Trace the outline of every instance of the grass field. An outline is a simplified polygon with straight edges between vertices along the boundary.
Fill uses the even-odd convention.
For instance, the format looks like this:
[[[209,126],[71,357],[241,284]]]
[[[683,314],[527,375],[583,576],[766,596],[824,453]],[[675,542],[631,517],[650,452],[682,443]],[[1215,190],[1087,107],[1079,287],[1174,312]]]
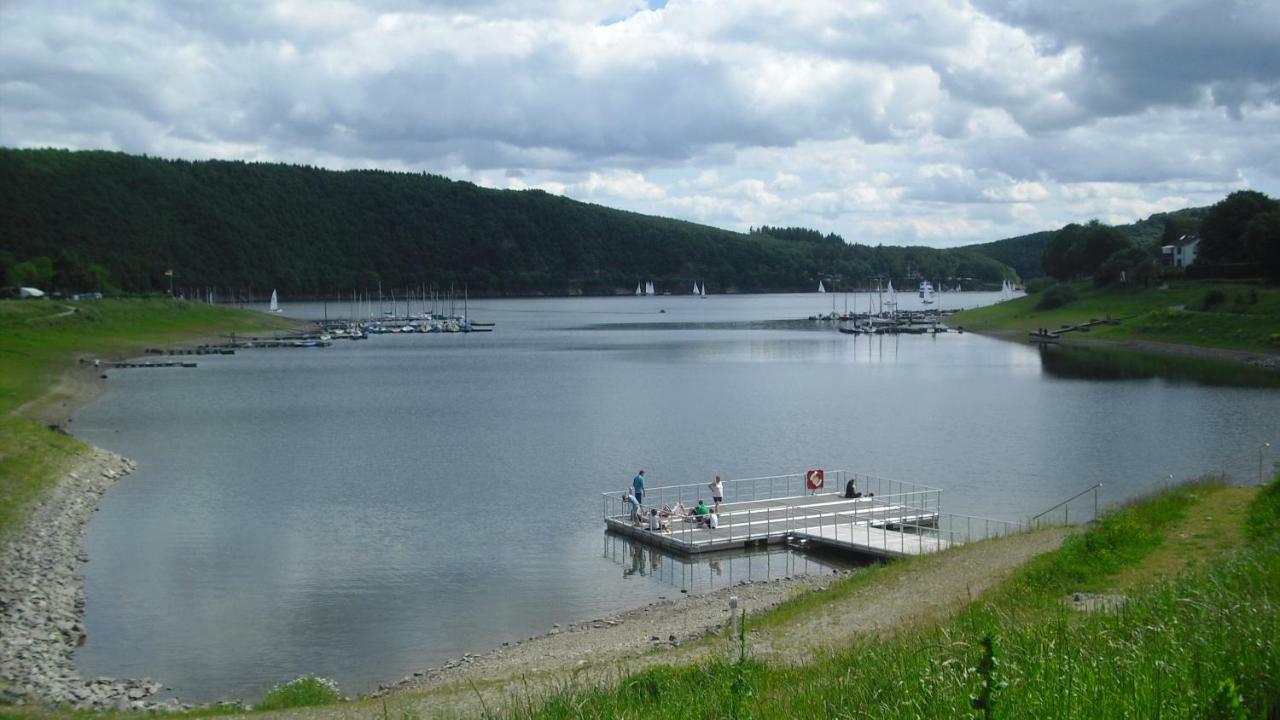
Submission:
[[[1219,282],[1177,281],[1160,288],[1123,287],[1097,288],[1086,282],[1073,285],[1080,298],[1055,310],[1037,310],[1040,294],[956,314],[949,323],[980,332],[987,331],[1026,333],[1042,328],[1055,329],[1064,324],[1075,324],[1095,318],[1128,318],[1118,325],[1099,326],[1080,336],[1109,340],[1146,340],[1206,347],[1268,352],[1280,352],[1280,288],[1251,284]],[[1206,307],[1205,301],[1214,291],[1221,293],[1222,301]]]
[[[290,322],[249,311],[162,299],[73,302],[47,301],[0,301],[0,536],[20,525],[24,509],[83,451],[83,445],[69,436],[49,430],[46,425],[64,419],[92,389],[97,375],[77,361],[79,357],[126,357],[140,352],[146,346],[181,342],[233,331],[244,332],[279,330],[289,326]]]

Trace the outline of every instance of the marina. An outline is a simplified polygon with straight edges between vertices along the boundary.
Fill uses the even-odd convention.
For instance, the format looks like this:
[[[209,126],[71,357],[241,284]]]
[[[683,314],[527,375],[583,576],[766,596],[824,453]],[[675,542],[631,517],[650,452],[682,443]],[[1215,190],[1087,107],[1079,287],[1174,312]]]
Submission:
[[[639,523],[626,492],[603,493],[603,514],[607,530],[677,554],[690,555],[784,543],[800,546],[822,546],[882,559],[932,553],[965,542],[1021,531],[1022,523],[941,512],[942,489],[848,472],[811,470],[805,473],[725,481],[725,502],[721,503],[714,522],[684,510],[707,497],[706,485],[678,485],[652,488],[643,494]],[[658,510],[658,529],[650,529],[650,511]]]

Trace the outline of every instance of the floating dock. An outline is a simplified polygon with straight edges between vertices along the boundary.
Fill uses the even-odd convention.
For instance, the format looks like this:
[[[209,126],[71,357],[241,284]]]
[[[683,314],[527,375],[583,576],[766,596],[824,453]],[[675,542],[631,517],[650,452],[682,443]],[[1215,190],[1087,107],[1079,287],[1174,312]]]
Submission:
[[[808,547],[822,546],[880,558],[894,558],[935,552],[969,540],[1021,531],[1022,524],[941,512],[941,489],[841,471],[828,471],[822,488],[810,488],[807,473],[725,481],[725,499],[718,514],[718,526],[712,529],[694,518],[671,516],[660,531],[648,530],[648,523],[636,524],[632,519],[632,508],[622,492],[604,494],[604,519],[607,530],[677,554],[688,555],[782,543]],[[710,492],[705,484],[647,488],[641,505],[646,520],[651,509],[662,510],[679,502],[691,509],[699,498],[709,502]],[[846,497],[846,485],[852,479],[858,497]]]

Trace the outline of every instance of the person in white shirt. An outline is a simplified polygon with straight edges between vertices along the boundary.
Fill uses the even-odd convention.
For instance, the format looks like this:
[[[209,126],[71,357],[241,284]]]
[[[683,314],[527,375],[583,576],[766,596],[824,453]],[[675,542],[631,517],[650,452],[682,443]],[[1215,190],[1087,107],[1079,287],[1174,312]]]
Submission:
[[[723,483],[721,480],[720,476],[717,475],[714,480],[707,485],[710,488],[713,500],[714,510],[718,512],[721,503],[723,499]]]

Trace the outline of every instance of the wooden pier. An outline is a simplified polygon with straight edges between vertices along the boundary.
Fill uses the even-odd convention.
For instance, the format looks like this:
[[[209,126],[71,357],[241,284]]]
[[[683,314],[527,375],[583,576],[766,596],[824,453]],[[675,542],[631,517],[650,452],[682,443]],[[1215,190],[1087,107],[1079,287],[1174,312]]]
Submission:
[[[604,518],[607,530],[683,556],[788,542],[803,548],[826,547],[879,558],[893,558],[935,552],[969,540],[1006,534],[1021,530],[1021,524],[940,512],[941,490],[921,485],[837,471],[825,473],[838,482],[815,491],[809,488],[804,474],[725,481],[726,501],[720,507],[718,527],[712,528],[694,518],[665,517],[662,530],[648,530],[649,511],[682,502],[687,508],[693,505],[690,496],[707,497],[706,486],[689,485],[654,488],[645,493],[642,505],[645,522],[638,524],[632,520],[632,509],[621,493],[606,493]],[[844,486],[851,478],[863,496],[851,498],[832,490]]]

